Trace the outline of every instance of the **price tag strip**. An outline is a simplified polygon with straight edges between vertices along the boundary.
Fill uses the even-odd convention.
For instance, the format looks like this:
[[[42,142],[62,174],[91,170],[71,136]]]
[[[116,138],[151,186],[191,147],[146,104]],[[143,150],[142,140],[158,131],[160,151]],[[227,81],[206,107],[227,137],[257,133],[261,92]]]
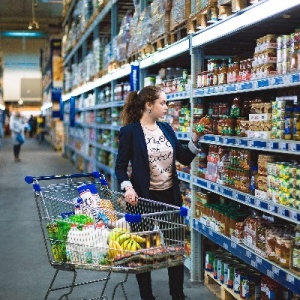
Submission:
[[[203,139],[205,143],[214,142],[218,143],[219,145],[235,147],[239,148],[244,147],[250,149],[257,150],[281,152],[282,153],[289,153],[296,154],[300,155],[300,142],[290,141],[269,140],[250,138],[246,139],[244,138],[236,137],[205,135]]]
[[[194,229],[214,242],[226,250],[230,252],[256,269],[270,277],[285,287],[289,289],[294,293],[299,294],[300,292],[300,278],[286,270],[276,265],[264,258],[258,255],[252,250],[241,244],[237,244],[232,241],[227,237],[221,234],[216,232],[200,223],[198,219],[194,219],[193,223]]]
[[[190,182],[190,174],[180,171],[177,171],[178,177],[179,179],[186,182]]]

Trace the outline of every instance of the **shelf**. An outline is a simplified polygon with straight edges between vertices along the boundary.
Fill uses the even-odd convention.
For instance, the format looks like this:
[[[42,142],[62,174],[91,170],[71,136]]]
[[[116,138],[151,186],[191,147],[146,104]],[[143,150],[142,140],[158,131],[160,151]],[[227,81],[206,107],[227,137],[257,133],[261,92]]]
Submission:
[[[149,55],[145,58],[140,60],[139,65],[141,69],[144,69],[163,62],[168,59],[173,58],[190,50],[190,38],[186,37],[175,43],[167,46]]]
[[[178,179],[186,182],[190,182],[190,178],[191,178],[190,174],[180,171],[177,171],[178,177]]]
[[[299,85],[300,81],[300,73],[292,73],[290,74],[278,75],[266,78],[258,79],[249,81],[245,81],[231,84],[227,84],[207,87],[195,89],[193,93],[193,97],[205,97],[221,95],[225,95],[239,93],[252,92],[271,89],[278,88],[284,88]]]
[[[121,127],[120,125],[103,124],[102,124],[95,124],[94,128],[95,127],[97,129],[112,130],[119,131]]]
[[[108,174],[113,175],[114,175],[114,169],[113,169],[102,163],[98,162],[96,162],[96,167],[99,168]]]
[[[166,94],[166,100],[169,101],[175,101],[185,99],[189,99],[190,97],[190,91],[180,91],[182,92],[177,92]]]
[[[258,3],[254,5],[248,7],[208,27],[195,34],[192,38],[191,43],[192,47],[200,47],[227,37],[232,35],[236,35],[240,32],[245,33],[246,30],[250,31],[253,30],[253,26],[258,24],[262,27],[267,27],[262,29],[268,31],[270,30],[270,28],[261,24],[264,21],[273,21],[272,18],[280,18],[286,12],[295,8],[299,8],[299,0],[280,1],[276,1],[276,5],[273,0],[263,0]],[[244,34],[244,39],[247,40],[247,35]],[[288,20],[281,20],[287,22],[288,24]],[[270,24],[273,24],[275,28],[274,22]],[[272,27],[273,31],[275,29]]]
[[[300,224],[300,211],[292,208],[288,207],[266,200],[261,199],[252,195],[218,184],[202,178],[195,177],[191,179],[193,179],[193,183],[198,186],[207,190],[223,196],[238,202],[254,208],[267,213],[274,216],[284,219],[293,223]]]
[[[76,155],[78,155],[82,157],[86,160],[91,162],[95,160],[91,157],[85,154],[84,154],[74,147],[70,145],[67,145],[68,148],[72,150],[72,151],[76,153]]]
[[[203,224],[197,219],[193,219],[193,228],[200,233],[226,250],[230,252],[253,267],[276,281],[285,287],[289,289],[294,293],[299,294],[300,292],[300,279],[294,274],[288,270],[284,269],[260,256],[242,244],[238,244],[232,241],[227,237],[214,231]]]
[[[107,5],[104,7],[91,24],[81,36],[77,43],[75,45],[70,52],[64,59],[64,65],[65,67],[74,55],[76,51],[80,48],[83,43],[88,37],[88,36],[92,34],[95,28],[104,18],[107,15],[111,8],[118,0],[110,0]]]
[[[189,141],[191,137],[191,134],[188,132],[175,132],[177,138],[181,140],[184,140]]]
[[[129,75],[131,71],[131,66],[129,65],[124,65],[124,66],[109,73],[101,77],[87,83],[83,85],[72,90],[72,91],[62,95],[62,100],[65,101],[69,100],[71,97],[75,97],[87,92],[94,90],[94,89],[107,84],[111,84],[111,81],[119,79]]]
[[[109,146],[105,146],[101,144],[94,141],[91,141],[90,144],[99,149],[112,153],[116,155],[117,155],[118,150],[114,148]]]
[[[211,144],[222,146],[226,146],[240,148],[245,149],[266,151],[270,152],[291,154],[296,155],[300,155],[300,142],[292,140],[263,139],[242,137],[232,136],[224,136],[207,134],[201,138],[200,143]]]

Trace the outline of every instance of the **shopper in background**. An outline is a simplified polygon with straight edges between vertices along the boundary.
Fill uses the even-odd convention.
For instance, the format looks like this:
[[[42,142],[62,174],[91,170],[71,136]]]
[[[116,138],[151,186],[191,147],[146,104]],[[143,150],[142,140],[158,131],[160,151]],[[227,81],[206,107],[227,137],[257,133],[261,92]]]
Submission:
[[[172,128],[168,123],[158,120],[164,118],[168,110],[165,93],[158,87],[154,86],[146,86],[139,92],[135,91],[130,93],[127,97],[123,110],[123,123],[125,126],[120,129],[119,140],[119,146],[115,170],[116,176],[121,188],[124,192],[125,199],[128,204],[134,206],[138,204],[138,197],[150,199],[174,205],[181,206],[182,200],[179,186],[179,182],[176,171],[175,160],[179,161],[182,165],[189,165],[199,151],[195,144],[199,140],[197,134],[193,134],[193,141],[189,142],[187,147],[182,145],[177,138]],[[182,265],[168,268],[169,281],[169,291],[173,300],[178,300],[189,299],[183,294],[184,272],[184,265]],[[150,271],[136,275],[142,300],[150,300],[155,299],[152,293],[151,276]],[[132,172],[129,177],[127,170],[129,161],[131,162]]]
[[[42,114],[37,117],[36,131],[37,137],[38,140],[40,144],[41,143],[44,141],[45,130],[44,132],[45,128],[45,118]]]
[[[11,116],[10,123],[11,134],[14,146],[13,144],[13,148],[14,156],[16,162],[20,162],[21,161],[19,157],[21,148],[21,144],[22,145],[17,139],[18,133],[19,135],[20,133],[24,140],[24,126],[21,115],[19,112],[16,112],[15,115]]]
[[[34,135],[36,131],[36,118],[31,115],[28,121],[29,129],[29,136],[31,139]]]

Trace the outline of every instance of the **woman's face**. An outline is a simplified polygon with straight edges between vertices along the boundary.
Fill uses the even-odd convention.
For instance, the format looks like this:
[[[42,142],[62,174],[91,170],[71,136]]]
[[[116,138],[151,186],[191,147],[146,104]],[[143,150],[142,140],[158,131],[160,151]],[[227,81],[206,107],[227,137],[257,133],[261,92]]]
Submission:
[[[163,119],[167,113],[168,112],[168,108],[166,100],[166,96],[164,92],[161,92],[159,98],[155,100],[155,102],[154,103],[150,105],[151,112],[150,115],[154,117],[156,119]]]

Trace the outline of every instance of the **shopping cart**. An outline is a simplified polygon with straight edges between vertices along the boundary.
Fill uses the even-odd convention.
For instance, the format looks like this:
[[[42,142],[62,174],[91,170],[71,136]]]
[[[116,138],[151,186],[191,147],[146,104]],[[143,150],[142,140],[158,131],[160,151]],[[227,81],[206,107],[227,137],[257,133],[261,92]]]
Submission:
[[[69,290],[58,299],[67,299],[75,287],[103,281],[103,288],[100,295],[93,299],[108,299],[105,293],[112,272],[124,273],[124,279],[114,286],[112,294],[114,300],[118,286],[121,288],[124,299],[128,299],[124,285],[130,273],[137,273],[184,264],[185,223],[184,218],[187,214],[187,209],[147,199],[139,198],[137,205],[133,206],[125,202],[123,194],[109,189],[105,177],[98,172],[80,174],[40,176],[36,177],[26,175],[25,180],[28,184],[32,184],[45,246],[50,265],[56,270],[45,297],[46,300],[51,292],[66,289]],[[86,282],[76,283],[77,269],[100,271],[108,272],[106,277]],[[59,271],[68,271],[73,272],[71,285],[60,287],[53,287]],[[40,181],[48,181],[48,186],[41,186]]]

